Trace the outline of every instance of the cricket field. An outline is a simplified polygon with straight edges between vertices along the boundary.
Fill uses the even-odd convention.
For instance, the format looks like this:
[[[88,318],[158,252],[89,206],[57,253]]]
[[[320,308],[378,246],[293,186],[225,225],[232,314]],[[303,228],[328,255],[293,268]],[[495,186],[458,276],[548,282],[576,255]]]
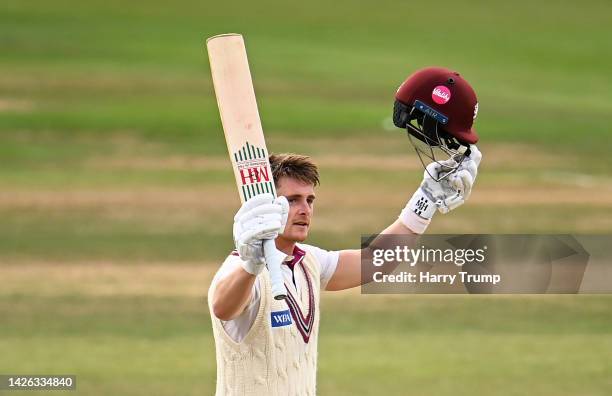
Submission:
[[[400,82],[417,68],[438,64],[459,70],[474,87],[480,102],[476,127],[481,137],[482,165],[470,202],[448,215],[436,215],[428,233],[612,233],[612,50],[612,5],[604,0],[569,1],[461,2],[444,0],[430,4],[382,0],[375,2],[206,2],[187,0],[149,2],[6,0],[0,11],[0,374],[76,374],[77,393],[87,395],[208,395],[214,392],[216,358],[205,294],[212,275],[232,247],[231,222],[239,203],[225,145],[204,48],[205,37],[235,31],[245,37],[268,147],[275,152],[291,151],[312,155],[322,171],[310,242],[330,250],[359,247],[360,235],[377,232],[393,221],[422,178],[422,168],[404,133],[391,125],[393,96]],[[323,294],[319,352],[318,390],[320,395],[612,395],[612,296],[365,296],[356,291]]]

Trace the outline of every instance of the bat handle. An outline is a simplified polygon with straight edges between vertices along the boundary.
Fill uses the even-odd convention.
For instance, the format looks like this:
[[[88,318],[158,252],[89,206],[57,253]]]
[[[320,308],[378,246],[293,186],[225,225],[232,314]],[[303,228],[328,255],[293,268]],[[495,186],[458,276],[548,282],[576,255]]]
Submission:
[[[286,256],[287,255],[277,249],[274,240],[270,239],[268,240],[264,240],[264,253],[268,270],[270,275],[273,298],[277,300],[281,300],[286,298],[286,290],[281,271],[281,265]]]

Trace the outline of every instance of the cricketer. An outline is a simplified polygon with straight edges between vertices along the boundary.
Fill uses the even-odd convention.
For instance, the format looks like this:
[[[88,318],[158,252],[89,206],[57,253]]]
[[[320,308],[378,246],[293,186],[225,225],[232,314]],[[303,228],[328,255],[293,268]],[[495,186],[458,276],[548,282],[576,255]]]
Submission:
[[[362,282],[360,249],[328,251],[305,243],[313,217],[319,174],[316,165],[309,157],[295,154],[270,155],[270,162],[278,199],[269,194],[257,195],[244,203],[234,217],[233,234],[236,248],[225,260],[214,277],[209,290],[208,299],[216,347],[217,376],[216,395],[316,395],[317,343],[320,316],[319,303],[321,290],[336,291],[360,286]],[[482,156],[476,146],[478,137],[472,126],[478,111],[477,97],[469,83],[459,74],[446,68],[430,67],[415,72],[402,83],[396,93],[393,114],[394,125],[405,130],[425,168],[423,181],[396,220],[379,233],[399,235],[419,235],[424,233],[437,211],[446,214],[461,205],[469,198]],[[275,238],[276,248],[287,255],[281,267],[287,297],[283,301],[272,298],[270,281],[263,251],[263,240]]]

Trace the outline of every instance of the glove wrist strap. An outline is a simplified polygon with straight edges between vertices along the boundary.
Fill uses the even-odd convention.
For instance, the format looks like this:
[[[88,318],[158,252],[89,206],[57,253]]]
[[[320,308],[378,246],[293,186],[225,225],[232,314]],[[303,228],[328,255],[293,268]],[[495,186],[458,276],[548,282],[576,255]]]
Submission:
[[[435,213],[437,208],[436,204],[427,197],[420,187],[414,194],[400,214],[399,219],[405,226],[417,234],[422,234],[426,230],[430,223],[432,218]]]
[[[243,260],[241,264],[243,269],[250,274],[257,276],[257,275],[261,273],[261,272],[265,266],[265,262],[264,261],[258,262],[251,260],[247,261]]]

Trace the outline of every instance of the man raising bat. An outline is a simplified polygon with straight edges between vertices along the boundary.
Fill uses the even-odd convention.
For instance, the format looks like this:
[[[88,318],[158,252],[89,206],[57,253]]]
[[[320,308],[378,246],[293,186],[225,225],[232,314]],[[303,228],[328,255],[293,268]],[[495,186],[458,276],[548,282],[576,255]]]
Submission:
[[[312,223],[319,175],[316,165],[309,157],[295,154],[281,154],[268,157],[278,199],[272,193],[257,194],[244,202],[234,218],[233,232],[236,249],[225,260],[213,279],[208,296],[216,346],[217,366],[216,395],[316,395],[317,341],[320,315],[319,302],[320,290],[337,291],[362,285],[360,249],[327,251],[305,243]],[[393,118],[395,125],[406,130],[425,167],[423,181],[397,218],[380,234],[417,235],[424,233],[436,211],[447,214],[469,199],[482,155],[474,144],[479,140],[472,126],[478,107],[476,96],[471,87],[459,74],[443,68],[426,68],[411,75],[396,92]],[[286,296],[285,300],[273,298],[269,262],[263,247],[266,242],[273,239],[276,248],[283,256],[280,272]]]

